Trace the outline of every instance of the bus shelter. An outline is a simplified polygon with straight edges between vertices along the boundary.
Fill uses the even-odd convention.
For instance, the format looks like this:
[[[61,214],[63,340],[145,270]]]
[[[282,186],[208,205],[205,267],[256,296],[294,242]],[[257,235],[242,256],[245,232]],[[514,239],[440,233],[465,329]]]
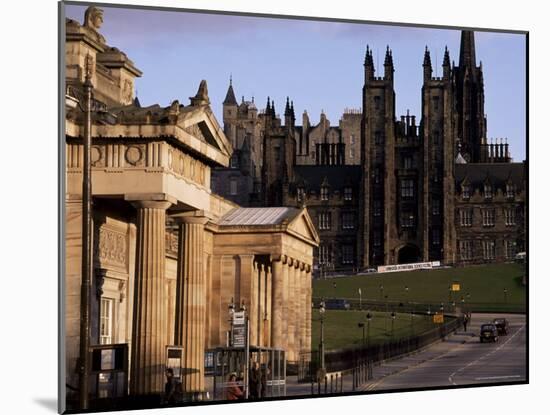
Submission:
[[[213,400],[225,400],[229,377],[234,373],[237,377],[237,386],[244,391],[249,386],[245,384],[247,377],[245,373],[246,367],[252,367],[253,363],[258,362],[260,366],[260,371],[263,378],[260,398],[275,397],[286,396],[286,368],[285,351],[281,349],[255,347],[251,346],[249,349],[248,360],[249,364],[247,366],[245,349],[232,347],[220,347],[207,350],[205,358],[205,375],[209,381]]]

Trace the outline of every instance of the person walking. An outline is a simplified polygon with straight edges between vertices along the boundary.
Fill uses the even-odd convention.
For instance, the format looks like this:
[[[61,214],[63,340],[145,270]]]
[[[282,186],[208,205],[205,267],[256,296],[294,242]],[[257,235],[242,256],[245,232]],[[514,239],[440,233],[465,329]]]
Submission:
[[[166,380],[165,387],[165,391],[164,402],[167,404],[176,404],[176,381],[174,377],[174,373],[172,368],[168,368],[165,372]]]
[[[261,380],[261,375],[258,362],[254,362],[250,370],[249,379],[249,398],[254,400],[260,398]]]
[[[465,312],[463,315],[463,322],[464,332],[468,331],[467,330],[467,327],[469,320],[468,316]]]

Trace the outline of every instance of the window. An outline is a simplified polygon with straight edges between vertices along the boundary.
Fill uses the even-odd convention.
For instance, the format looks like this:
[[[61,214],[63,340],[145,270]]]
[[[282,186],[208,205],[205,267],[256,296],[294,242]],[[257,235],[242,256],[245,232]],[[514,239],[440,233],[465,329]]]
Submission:
[[[459,213],[460,219],[460,226],[467,227],[468,227],[472,226],[473,218],[473,212],[471,208],[463,208],[465,209],[460,209]]]
[[[495,210],[493,209],[482,209],[482,212],[483,226],[494,226],[495,224]]]
[[[505,240],[504,242],[505,250],[505,256],[507,259],[511,259],[515,258],[517,245],[516,241]]]
[[[439,109],[439,96],[434,96],[432,97],[433,107],[434,111],[438,111]]]
[[[238,168],[239,166],[238,160],[238,156],[235,154],[231,157],[230,162],[230,167],[233,168]]]
[[[331,252],[328,245],[320,245],[319,250],[319,264],[323,265],[325,264],[329,264],[332,262],[331,259]]]
[[[441,237],[440,230],[438,229],[433,229],[432,232],[432,244],[435,245],[440,245],[441,241],[440,239]]]
[[[409,179],[402,179],[401,182],[401,196],[404,198],[412,198],[414,195],[414,184],[413,180]]]
[[[377,110],[379,110],[381,105],[381,97],[379,96],[374,96],[374,108]]]
[[[513,199],[515,196],[515,188],[513,184],[507,184],[506,187],[506,197],[509,199]]]
[[[374,231],[373,236],[373,245],[376,247],[380,247],[382,242],[381,233],[380,231]]]
[[[230,181],[230,195],[237,195],[238,188],[237,183],[237,179],[235,178],[231,178]]]
[[[354,213],[350,212],[344,212],[342,215],[342,229],[354,229],[355,227],[355,220]]]
[[[411,169],[413,166],[413,161],[412,157],[408,156],[404,156],[403,159],[403,168],[406,169]]]
[[[329,191],[328,187],[324,186],[321,189],[321,200],[326,201],[329,199]]]
[[[354,262],[354,249],[353,245],[343,245],[342,248],[342,264],[353,264]]]
[[[280,147],[276,146],[278,147],[274,147],[274,151],[275,161],[280,161],[280,156],[281,158],[280,151]]]
[[[355,144],[355,135],[353,134],[351,134],[350,139],[350,144]]]
[[[297,190],[297,198],[299,201],[303,201],[305,198],[305,189],[302,187],[298,187]]]
[[[495,241],[491,240],[484,240],[483,242],[482,240],[483,254],[483,258],[487,260],[494,259],[495,257]]]
[[[381,132],[380,131],[376,131],[374,134],[375,140],[375,144],[378,145],[383,144],[383,136]]]
[[[373,207],[373,214],[376,218],[377,217],[381,216],[382,210],[382,204],[380,200],[374,200]]]
[[[352,160],[355,158],[355,150],[352,146],[350,149],[349,155]]]
[[[469,184],[465,184],[463,185],[462,186],[462,197],[464,200],[468,200],[470,198],[471,194],[471,188]]]
[[[504,208],[505,220],[505,225],[507,226],[511,226],[516,225],[515,209],[513,208],[506,208],[505,210]]]
[[[492,188],[492,186],[488,183],[484,185],[484,195],[485,199],[491,199],[493,195]]]
[[[459,241],[459,248],[462,261],[463,260],[471,260],[473,256],[473,242],[471,241]]]
[[[344,200],[348,201],[352,200],[353,196],[353,189],[350,187],[346,187],[344,190]]]
[[[378,168],[377,167],[374,171],[374,182],[375,184],[379,184],[380,182],[380,169]]]
[[[440,215],[440,200],[438,199],[433,199],[432,202],[432,214],[435,215]]]
[[[401,215],[401,227],[404,228],[412,228],[414,225],[414,215],[410,212],[403,212]]]
[[[319,220],[319,229],[322,230],[329,230],[331,227],[331,213],[329,212],[321,212],[323,213],[319,213],[318,222]]]
[[[100,344],[113,344],[113,308],[114,300],[107,298],[101,298],[100,309],[100,340]]]

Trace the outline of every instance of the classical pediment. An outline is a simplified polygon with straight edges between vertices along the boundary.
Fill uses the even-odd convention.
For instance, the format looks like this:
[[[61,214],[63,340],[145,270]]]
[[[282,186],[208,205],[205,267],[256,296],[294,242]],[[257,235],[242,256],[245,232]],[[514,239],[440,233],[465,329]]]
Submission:
[[[293,233],[297,234],[304,238],[316,243],[317,245],[320,241],[320,239],[316,229],[308,213],[307,208],[303,208],[290,222],[287,229]]]

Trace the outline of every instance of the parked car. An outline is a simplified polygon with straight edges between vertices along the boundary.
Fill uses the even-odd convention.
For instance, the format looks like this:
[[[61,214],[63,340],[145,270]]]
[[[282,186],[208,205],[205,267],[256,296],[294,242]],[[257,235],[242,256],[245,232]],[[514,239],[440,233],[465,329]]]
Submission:
[[[498,334],[507,335],[509,327],[508,322],[505,318],[497,318],[493,320],[493,322],[497,328]]]
[[[492,323],[482,324],[480,331],[480,342],[482,343],[486,341],[493,340],[491,341],[496,342],[498,339],[498,330],[496,325]]]
[[[327,309],[340,310],[349,310],[350,308],[350,304],[347,300],[343,299],[326,299],[325,302],[325,308]]]

